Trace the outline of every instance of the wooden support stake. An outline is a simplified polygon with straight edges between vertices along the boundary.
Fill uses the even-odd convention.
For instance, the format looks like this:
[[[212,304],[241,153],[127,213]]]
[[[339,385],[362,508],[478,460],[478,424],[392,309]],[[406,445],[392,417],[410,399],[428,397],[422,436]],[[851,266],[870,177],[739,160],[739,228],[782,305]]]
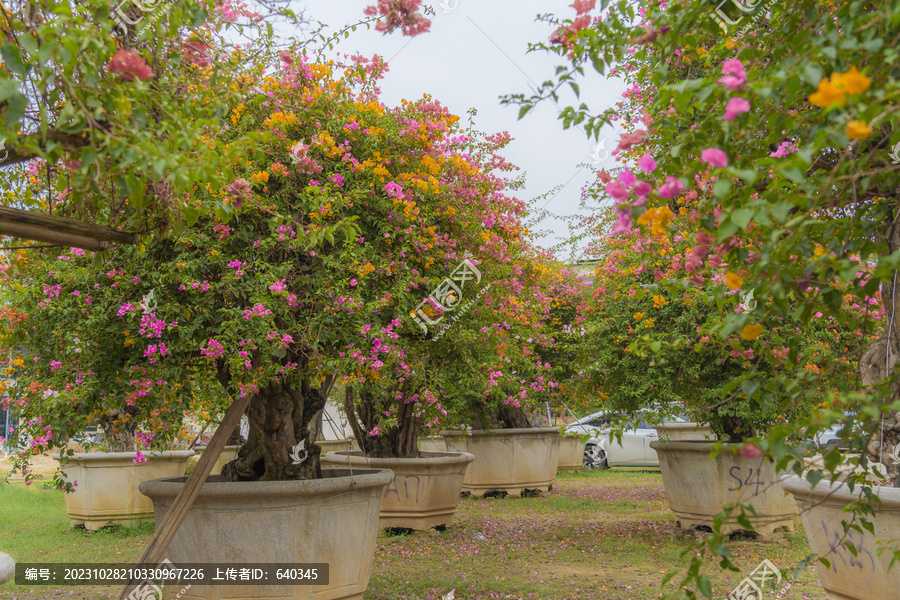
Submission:
[[[222,421],[181,490],[175,499],[162,524],[156,531],[141,557],[136,570],[143,568],[155,568],[164,560],[166,551],[174,536],[210,474],[216,461],[219,457],[229,438],[239,423],[242,415],[250,404],[251,397],[248,393],[246,397],[236,399],[228,409]],[[142,580],[131,579],[120,592],[117,600],[124,600],[132,590],[140,584]]]
[[[124,244],[134,244],[136,240],[135,234],[109,227],[86,223],[73,219],[7,207],[0,206],[0,235],[4,235],[54,244],[61,244],[88,250],[101,250],[113,243]]]

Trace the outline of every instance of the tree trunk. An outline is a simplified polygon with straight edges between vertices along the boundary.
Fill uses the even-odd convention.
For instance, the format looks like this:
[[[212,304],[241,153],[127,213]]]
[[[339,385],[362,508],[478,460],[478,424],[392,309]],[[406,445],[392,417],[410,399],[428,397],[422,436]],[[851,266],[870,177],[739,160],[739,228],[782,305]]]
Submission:
[[[881,337],[872,344],[860,360],[859,371],[861,385],[865,388],[881,382],[887,377],[891,377],[900,354],[900,299],[896,294],[897,286],[900,281],[900,271],[895,271],[891,280],[882,281],[881,287],[882,299],[885,310],[884,321],[884,331]],[[900,442],[900,413],[892,410],[883,414],[882,425],[868,441],[866,448],[867,459],[883,464],[895,487],[900,487],[900,464],[895,464],[891,456]],[[887,228],[885,236],[889,255],[900,248],[900,222],[895,220]],[[889,395],[883,399],[884,406],[900,399],[900,386],[892,381]]]
[[[135,434],[138,424],[135,417],[139,411],[135,406],[126,406],[114,409],[100,422],[100,426],[104,432],[104,442],[109,452],[135,452]]]
[[[324,408],[325,400],[320,391],[303,382],[299,390],[274,385],[257,392],[251,401],[248,413],[250,425],[248,441],[239,451],[236,459],[223,467],[222,476],[224,481],[272,481],[321,478],[320,458],[321,448],[311,442],[308,426],[314,414]],[[306,441],[305,448],[295,452],[302,461],[298,463],[290,455],[301,441]]]
[[[364,389],[359,391],[360,401],[354,404],[354,389],[349,385],[346,390],[344,408],[358,444],[366,456],[373,458],[415,458],[419,456],[417,444],[418,434],[423,422],[422,416],[416,414],[416,402],[401,402],[396,405],[390,396],[384,398],[376,396]],[[381,429],[376,435],[368,435],[376,428],[380,416],[386,411],[396,411],[397,426]]]

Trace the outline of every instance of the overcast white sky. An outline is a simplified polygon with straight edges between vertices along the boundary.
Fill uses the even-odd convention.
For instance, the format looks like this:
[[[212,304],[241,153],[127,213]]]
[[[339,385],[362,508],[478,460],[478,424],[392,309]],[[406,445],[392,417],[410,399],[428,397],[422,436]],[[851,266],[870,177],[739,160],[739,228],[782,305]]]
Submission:
[[[528,93],[536,84],[552,78],[561,58],[541,52],[526,53],[528,44],[546,40],[552,31],[547,24],[535,22],[537,14],[553,12],[565,19],[575,14],[566,2],[543,0],[437,0],[431,2],[434,13],[430,32],[414,38],[401,35],[399,31],[386,35],[361,28],[339,44],[337,51],[349,54],[357,52],[367,56],[377,53],[388,59],[390,70],[381,85],[383,102],[396,106],[402,98],[419,99],[426,92],[465,120],[468,108],[477,108],[476,128],[488,132],[509,131],[514,140],[506,149],[504,156],[525,171],[527,187],[515,195],[524,201],[533,198],[558,185],[566,185],[555,197],[539,202],[556,217],[577,213],[581,187],[594,177],[590,167],[613,166],[612,158],[596,164],[592,155],[596,142],[588,139],[580,129],[563,130],[557,108],[548,101],[518,122],[518,107],[500,105],[499,98],[503,94]],[[375,4],[375,0],[305,0],[306,16],[336,28],[361,21],[366,5]],[[594,71],[581,86],[581,97],[596,113],[613,105],[625,87],[615,79],[607,81]],[[541,246],[550,247],[569,234],[566,224],[557,219],[542,225],[541,229],[552,228],[553,234],[540,240]],[[603,132],[600,139],[608,138],[599,156],[604,158],[615,145],[615,137],[610,129]],[[565,98],[577,105],[573,93]]]

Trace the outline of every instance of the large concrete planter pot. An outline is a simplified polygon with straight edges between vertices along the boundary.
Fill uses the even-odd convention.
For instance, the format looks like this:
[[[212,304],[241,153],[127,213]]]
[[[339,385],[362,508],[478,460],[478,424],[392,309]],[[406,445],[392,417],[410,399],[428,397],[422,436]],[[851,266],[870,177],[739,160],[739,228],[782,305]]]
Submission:
[[[234,460],[237,458],[237,454],[241,446],[239,445],[229,445],[224,447],[224,448],[214,464],[213,468],[210,474],[213,475],[217,475],[221,474],[221,471],[225,464]],[[198,450],[200,456],[205,450],[205,447]]]
[[[418,438],[417,445],[420,452],[447,452],[447,447],[446,442],[443,437],[436,437]]]
[[[321,447],[321,456],[325,456],[328,452],[351,451],[355,451],[360,449],[354,437],[341,440],[319,440],[313,443]]]
[[[378,531],[377,520],[383,488],[393,479],[391,471],[361,470],[323,469],[323,478],[318,480],[223,483],[220,476],[211,477],[204,485],[165,554],[175,565],[189,563],[227,563],[246,565],[250,563],[327,563],[329,567],[329,585],[194,585],[182,593],[178,600],[314,600],[361,599],[368,584]],[[158,528],[187,478],[180,477],[150,481],[141,484],[141,492],[152,498]],[[165,589],[165,600],[173,600],[183,588],[170,585]]]
[[[74,455],[61,468],[70,482],[78,482],[74,492],[65,494],[67,513],[73,526],[82,525],[89,530],[96,530],[108,525],[132,524],[152,520],[154,511],[152,502],[138,491],[142,482],[163,477],[172,477],[184,475],[188,459],[195,454],[193,450],[186,451],[146,452],[147,462],[135,463],[136,452],[110,453],[100,452]]]
[[[694,441],[674,441],[666,443],[655,441],[649,445],[658,453],[660,466],[669,506],[678,518],[677,526],[684,530],[711,528],[713,517],[721,512],[727,504],[735,502],[749,502],[758,514],[747,516],[761,540],[770,539],[777,530],[793,531],[797,512],[794,500],[783,491],[772,463],[759,458],[747,458],[724,449],[714,460],[709,456],[714,447],[713,443]],[[747,529],[736,521],[741,509],[733,509],[722,528],[722,533],[727,534]]]
[[[331,466],[356,469],[390,469],[394,474],[394,478],[384,490],[381,503],[379,528],[391,527],[425,530],[435,527],[452,525],[456,511],[467,466],[475,459],[470,453],[421,452],[419,458],[398,458],[392,459],[368,458],[361,452],[331,452],[322,459],[322,467]]]
[[[863,517],[874,524],[875,536],[863,529],[863,534],[851,529],[845,538],[841,521],[853,522],[853,514],[841,510],[850,502],[858,499],[862,496],[861,486],[856,486],[853,493],[844,484],[821,481],[813,488],[801,477],[790,475],[781,480],[784,488],[791,493],[801,507],[801,517],[811,551],[828,559],[832,566],[826,569],[823,565],[817,568],[818,578],[825,591],[827,600],[862,600],[896,598],[900,590],[900,568],[897,564],[889,570],[894,548],[890,547],[879,556],[876,550],[881,547],[878,543],[900,538],[900,489],[874,486],[873,490],[883,504],[873,506],[876,515]],[[857,551],[855,557],[843,541],[851,542]]]
[[[717,440],[717,436],[708,424],[701,424],[693,422],[664,422],[653,426],[657,430],[659,441],[713,441]]]
[[[440,432],[446,441],[448,450],[465,452],[474,455],[475,459],[466,471],[462,491],[479,497],[491,491],[502,491],[513,496],[519,496],[525,490],[550,491],[555,480],[559,457],[560,437],[558,428],[534,428],[530,429],[502,429],[487,431],[476,431],[468,435],[458,430]]]
[[[560,436],[560,444],[559,457],[557,471],[580,471],[583,465],[585,445],[579,437],[571,436]]]

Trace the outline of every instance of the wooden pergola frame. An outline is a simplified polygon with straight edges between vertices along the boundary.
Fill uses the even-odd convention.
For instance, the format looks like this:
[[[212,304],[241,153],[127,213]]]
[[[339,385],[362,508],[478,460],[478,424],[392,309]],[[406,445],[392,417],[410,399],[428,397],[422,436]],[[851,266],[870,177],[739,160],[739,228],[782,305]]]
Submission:
[[[86,223],[73,219],[36,212],[0,206],[0,234],[23,239],[79,248],[86,250],[103,250],[113,244],[135,244],[137,236],[133,233],[109,227]]]

